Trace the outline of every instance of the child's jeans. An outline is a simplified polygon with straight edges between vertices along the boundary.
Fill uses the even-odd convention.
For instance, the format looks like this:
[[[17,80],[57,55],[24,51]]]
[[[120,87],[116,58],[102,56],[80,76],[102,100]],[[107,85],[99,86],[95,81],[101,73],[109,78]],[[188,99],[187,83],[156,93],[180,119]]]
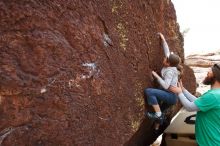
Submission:
[[[175,104],[178,98],[177,95],[171,92],[165,90],[150,88],[148,88],[144,90],[144,92],[146,99],[145,97],[145,102],[146,102],[150,105],[156,105],[162,102],[163,102],[163,104],[169,105],[167,106],[173,105]]]

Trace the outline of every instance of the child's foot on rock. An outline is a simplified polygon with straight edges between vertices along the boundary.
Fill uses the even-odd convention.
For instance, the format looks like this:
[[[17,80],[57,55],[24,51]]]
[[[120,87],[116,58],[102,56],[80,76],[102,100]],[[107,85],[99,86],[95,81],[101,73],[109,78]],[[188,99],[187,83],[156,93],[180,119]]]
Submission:
[[[150,119],[156,120],[158,123],[162,124],[164,119],[164,115],[162,112],[161,116],[159,116],[155,113],[148,112],[144,114],[146,115],[144,116],[146,116]]]

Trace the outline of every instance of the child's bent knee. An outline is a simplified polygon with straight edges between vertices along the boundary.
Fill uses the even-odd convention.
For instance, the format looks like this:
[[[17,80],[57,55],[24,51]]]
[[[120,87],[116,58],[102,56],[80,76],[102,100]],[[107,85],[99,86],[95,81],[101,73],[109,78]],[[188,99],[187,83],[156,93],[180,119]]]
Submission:
[[[152,92],[152,88],[148,88],[144,90],[144,92],[146,96],[150,96]]]

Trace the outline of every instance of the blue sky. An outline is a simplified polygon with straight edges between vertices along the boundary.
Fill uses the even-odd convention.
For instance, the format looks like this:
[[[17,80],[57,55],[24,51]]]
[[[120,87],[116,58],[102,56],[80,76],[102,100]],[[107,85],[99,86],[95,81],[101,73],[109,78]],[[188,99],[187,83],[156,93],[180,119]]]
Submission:
[[[194,53],[212,52],[216,50],[220,50],[220,0],[171,0],[174,4],[176,10],[177,16],[177,20],[180,25],[180,30],[181,32],[186,29],[189,28],[189,32],[185,35],[185,39],[184,44],[185,54],[188,55]]]

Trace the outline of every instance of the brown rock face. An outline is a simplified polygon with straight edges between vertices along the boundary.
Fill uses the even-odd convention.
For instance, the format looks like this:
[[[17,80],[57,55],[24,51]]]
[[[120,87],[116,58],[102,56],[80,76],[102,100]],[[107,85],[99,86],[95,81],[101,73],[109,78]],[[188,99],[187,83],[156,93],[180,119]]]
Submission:
[[[5,146],[9,145],[24,146],[56,146],[89,145],[94,146],[125,145],[142,145],[151,143],[157,136],[151,137],[151,122],[146,119],[142,122],[144,106],[143,93],[144,88],[153,86],[149,76],[152,70],[161,71],[163,55],[159,40],[155,33],[162,32],[167,39],[171,49],[183,58],[183,40],[178,27],[174,8],[170,0],[95,0],[64,0],[0,0],[0,112],[0,142]],[[185,84],[191,91],[195,91],[195,78],[191,69],[187,68]],[[141,129],[140,125],[146,125],[146,129]],[[144,130],[143,134],[138,132]]]

